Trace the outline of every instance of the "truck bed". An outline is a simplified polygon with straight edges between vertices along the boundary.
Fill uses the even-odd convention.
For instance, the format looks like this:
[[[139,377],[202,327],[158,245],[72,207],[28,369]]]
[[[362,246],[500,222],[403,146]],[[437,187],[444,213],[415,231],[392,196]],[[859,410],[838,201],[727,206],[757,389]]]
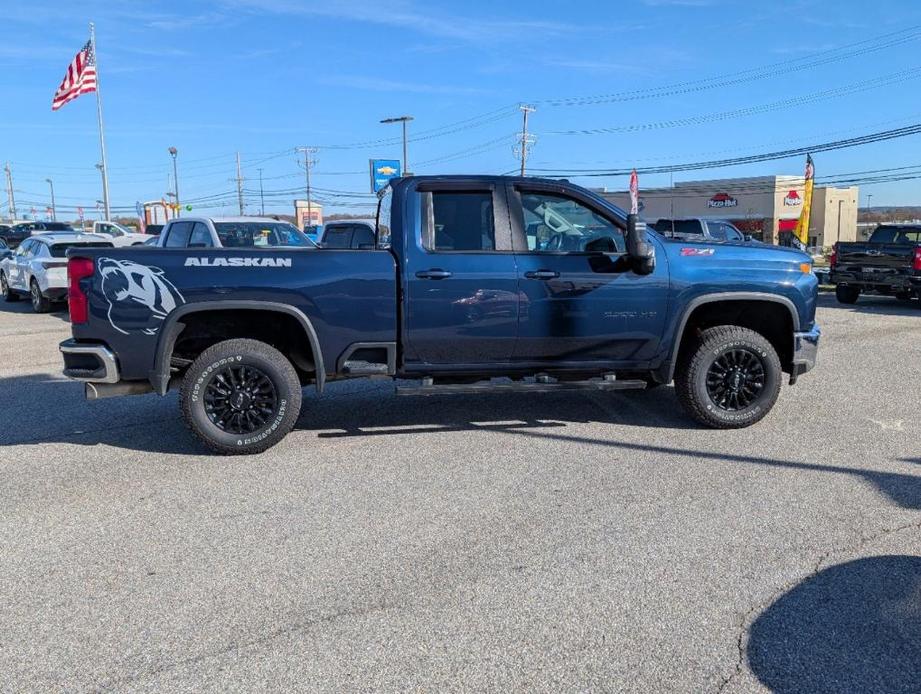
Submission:
[[[119,357],[120,376],[126,380],[147,379],[154,366],[151,339],[158,335],[168,313],[191,303],[209,308],[228,307],[255,301],[270,302],[295,308],[309,319],[320,339],[325,366],[333,365],[350,344],[362,341],[395,342],[397,334],[397,301],[396,262],[386,250],[327,250],[292,248],[254,249],[173,249],[154,247],[131,247],[119,249],[80,250],[70,255],[94,259],[96,269],[92,277],[83,281],[89,301],[89,322],[72,326],[74,338],[105,342]]]

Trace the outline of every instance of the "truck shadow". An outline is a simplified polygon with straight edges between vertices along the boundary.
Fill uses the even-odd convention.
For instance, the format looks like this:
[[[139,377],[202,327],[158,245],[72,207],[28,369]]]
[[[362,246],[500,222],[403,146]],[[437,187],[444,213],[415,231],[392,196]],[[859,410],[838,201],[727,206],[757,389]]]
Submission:
[[[880,315],[893,315],[911,317],[921,317],[921,301],[915,299],[908,301],[902,301],[889,296],[869,295],[861,296],[856,304],[848,305],[839,303],[833,293],[820,293],[816,305],[821,308]]]
[[[695,459],[846,476],[868,482],[899,507],[921,511],[921,475],[788,460],[755,455],[727,453],[616,440],[618,427],[642,427],[648,429],[650,442],[655,440],[655,431],[664,427],[680,429],[699,428],[680,409],[671,387],[630,393],[603,393],[501,394],[397,398],[390,383],[348,382],[334,385],[321,397],[306,390],[301,416],[289,439],[312,434],[320,441],[353,437],[385,437],[410,434],[430,436],[454,432],[493,432],[506,436],[601,447],[615,451],[691,457]],[[0,446],[64,443],[89,446],[106,445],[127,450],[180,455],[204,455],[208,453],[181,422],[174,392],[164,398],[149,395],[85,402],[81,385],[46,373],[0,379],[6,410],[16,413],[16,423],[0,428]],[[569,432],[571,424],[598,423],[612,425],[603,439]],[[16,454],[27,462],[28,452]],[[900,463],[917,463],[921,461],[910,459]]]
[[[890,555],[864,558],[827,568],[801,582],[776,600],[760,614],[750,628],[746,652],[750,669],[762,684],[772,691],[780,693],[918,692],[921,688],[921,613],[918,602],[921,591],[921,556]]]

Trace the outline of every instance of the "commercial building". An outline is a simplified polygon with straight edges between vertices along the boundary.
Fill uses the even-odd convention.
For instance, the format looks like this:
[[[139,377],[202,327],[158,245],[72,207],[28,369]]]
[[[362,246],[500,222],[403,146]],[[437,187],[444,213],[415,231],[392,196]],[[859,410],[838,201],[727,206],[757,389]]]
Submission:
[[[804,178],[800,176],[766,176],[759,177],[680,182],[669,188],[640,189],[640,213],[649,222],[664,218],[699,218],[728,220],[745,233],[768,243],[787,244],[801,213],[804,195]],[[829,247],[837,241],[853,241],[857,239],[858,188],[815,187],[808,245],[821,248]],[[604,196],[624,209],[629,209],[629,193],[601,191]]]
[[[297,227],[302,231],[307,227],[317,227],[323,225],[323,209],[320,203],[313,201],[308,205],[307,200],[295,200],[295,218]]]

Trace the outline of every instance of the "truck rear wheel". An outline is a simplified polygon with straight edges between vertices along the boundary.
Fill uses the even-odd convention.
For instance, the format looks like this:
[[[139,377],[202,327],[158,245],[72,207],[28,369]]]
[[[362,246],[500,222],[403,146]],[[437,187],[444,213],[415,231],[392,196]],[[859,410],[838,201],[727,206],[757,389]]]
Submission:
[[[736,326],[717,326],[703,331],[695,343],[683,353],[676,372],[676,393],[685,410],[697,421],[709,427],[725,429],[747,427],[759,421],[770,412],[778,397],[782,378],[782,369],[778,355],[768,340],[753,330]]]
[[[281,353],[266,343],[249,339],[234,339],[218,343],[204,351],[187,370],[180,391],[180,408],[187,425],[204,444],[214,452],[227,455],[260,453],[275,445],[292,429],[299,415],[302,397],[301,384],[292,363]]]
[[[851,305],[856,303],[861,293],[859,287],[848,285],[837,285],[835,290],[837,299],[839,303]]]

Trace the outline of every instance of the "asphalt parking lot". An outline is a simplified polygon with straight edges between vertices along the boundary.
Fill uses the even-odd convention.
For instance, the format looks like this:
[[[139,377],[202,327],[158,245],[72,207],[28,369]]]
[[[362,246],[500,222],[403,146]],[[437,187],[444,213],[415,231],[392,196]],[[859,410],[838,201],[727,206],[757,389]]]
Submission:
[[[728,692],[919,691],[921,684],[921,307],[875,297],[844,308],[825,295],[818,315],[824,334],[819,367],[793,387],[784,387],[776,410],[756,428],[725,433],[700,429],[680,411],[671,387],[636,393],[503,394],[399,400],[385,382],[334,384],[319,398],[308,390],[298,427],[281,445],[258,457],[229,459],[205,455],[179,421],[174,394],[84,402],[81,386],[61,379],[57,343],[69,333],[65,312],[34,316],[26,303],[0,305],[0,444],[0,691],[531,690]]]

